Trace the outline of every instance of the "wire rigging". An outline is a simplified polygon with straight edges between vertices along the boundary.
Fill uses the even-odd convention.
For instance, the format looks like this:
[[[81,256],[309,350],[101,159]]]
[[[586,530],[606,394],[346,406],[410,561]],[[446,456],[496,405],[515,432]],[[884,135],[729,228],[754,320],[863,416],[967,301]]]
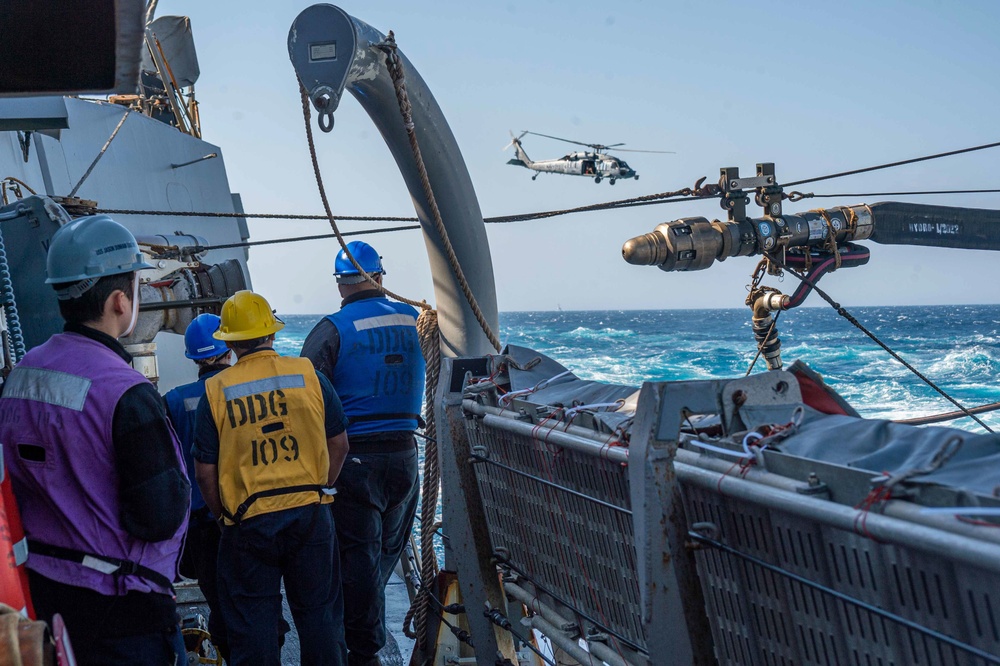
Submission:
[[[641,197],[605,202],[572,208],[483,218],[483,222],[487,224],[507,223],[549,218],[570,214],[683,201],[691,201],[691,197],[681,195],[671,198],[675,193],[667,192]],[[201,212],[100,208],[96,208],[93,212],[106,214],[193,217],[248,219],[329,220],[326,215],[223,212]],[[419,222],[419,217],[385,216],[353,216],[337,215],[336,219],[343,221],[399,222]]]
[[[540,219],[578,213],[686,201],[699,198],[719,198],[720,192],[718,186],[711,184],[703,186],[704,177],[696,182],[694,187],[564,209],[483,218],[485,223],[507,223]],[[329,215],[209,212],[154,211],[148,210],[102,208],[93,212],[112,214],[211,217],[257,219],[329,220]],[[859,174],[998,147],[1000,141],[966,148],[810,178],[781,184],[785,188]],[[969,189],[965,190],[934,190],[902,192],[822,194],[794,192],[789,193],[788,198],[795,202],[804,198],[886,196],[908,196],[950,194],[996,193],[999,189]],[[337,216],[339,220],[362,221],[414,222],[419,220],[415,217],[385,216]]]
[[[837,173],[782,184],[783,187],[791,187],[808,183],[818,182],[831,179],[864,173],[931,160],[988,149],[1000,146],[1000,141],[987,144],[919,157]]]
[[[880,192],[856,193],[834,193],[822,194],[794,192],[788,192],[788,199],[794,202],[809,198],[834,198],[888,196],[912,196],[935,195],[960,194],[1000,193],[1000,189],[960,189],[958,190],[936,190],[914,191]]]
[[[884,343],[828,294],[813,282],[811,286],[813,291],[834,308],[839,314],[856,327],[886,352],[967,416],[971,418],[989,433],[995,432],[971,411],[958,402],[936,384]],[[786,265],[776,256],[766,255],[771,262],[804,283],[807,282],[807,278],[801,275]]]
[[[296,237],[290,237],[264,240],[202,246],[197,246],[194,250],[199,252],[211,250],[249,247],[326,239],[337,238],[336,234],[331,233]],[[346,232],[341,232],[342,237],[365,235],[420,229],[419,225],[371,229]]]
[[[301,220],[315,220],[330,221],[326,215],[306,214],[256,213],[234,212],[204,212],[126,209],[97,208],[92,212],[107,214],[159,216],[231,218],[236,219],[278,219]],[[408,217],[394,216],[358,216],[336,215],[335,218],[340,221],[403,222],[417,222],[419,218],[412,216]]]

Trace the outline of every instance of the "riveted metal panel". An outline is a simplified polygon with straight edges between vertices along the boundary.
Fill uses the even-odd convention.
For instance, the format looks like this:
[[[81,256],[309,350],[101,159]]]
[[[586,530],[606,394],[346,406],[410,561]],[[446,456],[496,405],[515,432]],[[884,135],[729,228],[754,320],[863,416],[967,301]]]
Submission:
[[[476,463],[476,474],[494,547],[504,549],[513,564],[526,572],[540,586],[574,606],[588,610],[594,619],[638,648],[646,646],[639,614],[639,595],[626,467],[607,460],[548,444],[543,441],[485,425],[479,419],[466,421],[473,449],[490,460]]]
[[[860,520],[857,534],[729,497],[700,487],[684,486],[685,505],[690,521],[712,522],[719,527],[720,540],[732,548],[821,585],[992,654],[1000,654],[1000,582],[995,574],[953,561],[944,553],[934,557],[915,548],[877,542],[864,534]],[[961,664],[977,666],[988,662],[935,637],[723,551],[706,549],[697,554],[699,575],[705,592],[718,657],[721,664],[796,664],[878,666]]]

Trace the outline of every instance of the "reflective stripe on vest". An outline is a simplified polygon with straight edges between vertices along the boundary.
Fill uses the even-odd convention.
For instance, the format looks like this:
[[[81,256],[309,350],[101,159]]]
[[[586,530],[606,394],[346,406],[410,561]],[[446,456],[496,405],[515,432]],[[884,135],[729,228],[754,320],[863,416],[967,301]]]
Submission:
[[[247,355],[206,382],[206,395],[219,435],[220,446],[218,463],[220,494],[229,523],[256,515],[320,502],[327,503],[333,498],[317,492],[326,484],[329,468],[329,456],[326,442],[324,401],[318,379],[309,359],[282,357],[269,349]]]
[[[286,375],[264,378],[226,387],[224,392],[225,398],[228,401],[266,392],[295,388],[305,388],[305,377],[301,374]]]
[[[354,327],[356,331],[362,331],[367,329],[394,326],[416,326],[416,320],[414,316],[407,314],[392,314],[365,318],[354,321]]]
[[[66,408],[79,412],[83,410],[92,381],[87,378],[61,371],[35,367],[20,367],[11,374],[4,389],[4,397],[29,400]]]

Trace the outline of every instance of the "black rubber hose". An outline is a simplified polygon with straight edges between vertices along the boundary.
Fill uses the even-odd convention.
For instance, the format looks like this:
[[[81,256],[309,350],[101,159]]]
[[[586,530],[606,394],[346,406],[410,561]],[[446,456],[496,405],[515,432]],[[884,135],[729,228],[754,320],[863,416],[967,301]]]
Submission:
[[[893,202],[884,202],[871,205],[874,229],[870,240],[883,244],[896,244],[971,249],[1000,250],[1000,211],[994,210],[964,208]]]

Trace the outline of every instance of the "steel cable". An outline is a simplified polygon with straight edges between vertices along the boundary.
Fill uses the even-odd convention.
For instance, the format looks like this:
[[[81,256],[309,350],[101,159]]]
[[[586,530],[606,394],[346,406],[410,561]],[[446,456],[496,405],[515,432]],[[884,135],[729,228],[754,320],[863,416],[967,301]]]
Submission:
[[[1000,147],[1000,141],[987,144],[930,155],[873,166],[842,172],[786,183],[782,183],[782,187],[790,187],[842,177],[864,173],[936,159],[951,156],[973,152],[996,147]]]
[[[813,282],[809,282],[806,278],[790,268],[775,256],[765,255],[774,264],[804,283],[810,284],[811,288],[839,314],[863,333],[931,388],[990,433],[994,432],[991,428],[968,409],[957,401],[883,342],[830,296]]]
[[[856,197],[893,196],[911,196],[959,194],[1000,193],[1000,189],[966,189],[962,190],[937,190],[915,191],[880,192],[860,193],[840,193],[818,194],[812,193],[790,192],[786,195],[789,200],[794,202],[809,198],[833,198]]]
[[[690,196],[671,196],[676,192],[667,192],[638,198],[618,200],[565,209],[487,217],[483,218],[485,224],[500,224],[551,218],[570,214],[627,208],[695,200],[699,198],[714,198],[714,195]],[[326,215],[261,213],[189,212],[128,209],[96,208],[94,213],[133,215],[251,219],[328,220]],[[808,198],[862,197],[879,196],[909,196],[959,194],[1000,193],[1000,189],[967,189],[963,190],[936,190],[860,193],[837,193],[825,194],[790,192],[787,198],[793,202]],[[420,218],[400,216],[360,216],[336,215],[337,220],[344,221],[395,222],[418,222]],[[387,231],[417,230],[420,226],[415,225],[387,229]],[[336,236],[331,236],[302,236],[302,241]],[[375,231],[355,233],[379,233]]]
[[[130,111],[126,111],[103,146],[86,171],[73,188],[68,196],[73,197],[90,175],[113,141],[126,120],[130,116]]]

